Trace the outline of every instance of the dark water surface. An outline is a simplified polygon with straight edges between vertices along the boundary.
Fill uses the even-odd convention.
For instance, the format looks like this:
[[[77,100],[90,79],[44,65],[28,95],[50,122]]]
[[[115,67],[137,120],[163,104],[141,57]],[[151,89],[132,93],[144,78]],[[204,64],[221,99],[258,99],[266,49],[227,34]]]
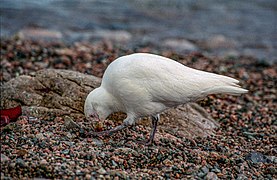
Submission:
[[[71,42],[85,40],[92,41],[96,38],[110,36],[120,42],[124,41],[127,45],[136,46],[148,43],[164,47],[164,44],[174,49],[181,39],[189,40],[195,47],[188,47],[182,43],[184,47],[176,48],[177,50],[198,49],[217,55],[236,54],[250,55],[270,61],[277,61],[277,0],[234,0],[230,1],[216,0],[199,1],[191,0],[84,0],[76,1],[74,0],[1,0],[1,37],[12,36],[24,28],[33,27],[38,27],[57,31],[61,32],[63,41]],[[216,46],[217,41],[223,41],[224,48]]]

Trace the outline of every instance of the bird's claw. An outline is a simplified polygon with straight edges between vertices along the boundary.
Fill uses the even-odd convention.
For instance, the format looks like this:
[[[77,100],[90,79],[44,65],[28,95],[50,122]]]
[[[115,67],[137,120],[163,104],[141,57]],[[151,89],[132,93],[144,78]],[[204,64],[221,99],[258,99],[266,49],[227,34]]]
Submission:
[[[98,132],[89,132],[88,131],[87,136],[100,137],[107,136],[105,137],[110,136],[115,133],[128,127],[124,125],[120,125],[118,126],[117,126],[112,129],[104,131]]]
[[[113,134],[107,131],[103,131],[101,132],[89,132],[86,134],[87,136],[98,137],[103,137],[110,136]]]
[[[151,141],[149,138],[148,140],[136,141],[137,143],[143,145],[147,146],[151,146],[154,142],[155,141]]]

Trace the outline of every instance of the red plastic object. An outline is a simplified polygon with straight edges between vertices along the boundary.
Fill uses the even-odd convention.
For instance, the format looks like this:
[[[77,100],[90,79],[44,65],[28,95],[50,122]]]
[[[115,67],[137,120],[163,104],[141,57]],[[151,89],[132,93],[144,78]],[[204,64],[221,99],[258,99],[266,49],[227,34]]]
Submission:
[[[16,121],[18,117],[22,114],[22,110],[21,106],[16,106],[18,107],[8,109],[4,109],[0,110],[1,118],[1,126],[4,126],[10,123],[11,122],[12,122]]]

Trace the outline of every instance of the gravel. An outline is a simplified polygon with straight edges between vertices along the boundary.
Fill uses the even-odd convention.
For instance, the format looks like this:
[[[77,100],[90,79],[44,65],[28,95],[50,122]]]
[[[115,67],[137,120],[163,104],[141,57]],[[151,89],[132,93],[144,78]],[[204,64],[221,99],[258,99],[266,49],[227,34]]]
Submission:
[[[76,132],[75,128],[89,124],[85,119],[71,119],[67,117],[51,117],[43,119],[32,117],[21,116],[16,122],[1,128],[1,179],[45,178],[72,179],[112,179],[135,179],[139,178],[150,179],[178,179],[182,178],[189,179],[272,179],[277,178],[276,165],[276,124],[277,110],[276,95],[276,86],[277,68],[276,64],[269,64],[251,57],[228,57],[224,58],[206,57],[200,53],[192,53],[186,56],[169,51],[160,51],[149,45],[142,46],[129,50],[123,49],[108,42],[101,42],[96,44],[78,43],[71,45],[30,41],[17,39],[3,39],[1,43],[1,71],[0,78],[2,84],[14,77],[25,74],[31,74],[36,71],[45,68],[70,69],[84,73],[91,74],[101,77],[108,64],[117,57],[135,52],[154,52],[175,59],[184,64],[195,68],[231,76],[241,80],[243,87],[249,89],[249,93],[238,97],[226,95],[212,95],[197,103],[202,106],[219,122],[221,127],[216,131],[214,136],[204,138],[198,137],[194,138],[194,143],[189,139],[178,137],[168,139],[165,132],[156,132],[164,135],[156,137],[154,145],[148,147],[136,142],[144,139],[145,134],[149,134],[150,127],[142,125],[130,128],[111,137],[99,138],[83,138],[81,130]],[[114,126],[121,122],[109,122]]]

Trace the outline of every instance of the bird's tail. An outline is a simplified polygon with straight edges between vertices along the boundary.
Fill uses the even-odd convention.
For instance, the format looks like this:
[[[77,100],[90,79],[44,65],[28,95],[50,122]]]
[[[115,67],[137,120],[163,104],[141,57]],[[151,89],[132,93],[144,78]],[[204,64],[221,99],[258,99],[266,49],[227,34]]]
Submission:
[[[206,80],[205,84],[210,84],[204,88],[202,92],[204,95],[215,94],[223,93],[224,94],[238,95],[243,94],[248,92],[248,90],[241,88],[239,84],[238,85],[239,81],[237,80],[226,76],[209,73],[210,74]]]

